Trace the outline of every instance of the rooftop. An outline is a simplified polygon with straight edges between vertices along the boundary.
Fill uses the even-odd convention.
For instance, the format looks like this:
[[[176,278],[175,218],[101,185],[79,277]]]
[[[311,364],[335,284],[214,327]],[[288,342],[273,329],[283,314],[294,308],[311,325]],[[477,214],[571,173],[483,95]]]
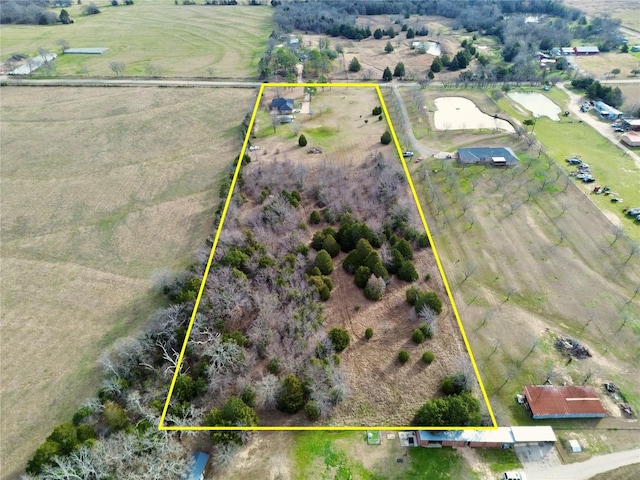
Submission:
[[[510,148],[504,147],[476,147],[472,148],[458,148],[458,158],[461,163],[470,164],[485,163],[499,165],[513,165],[518,163],[518,159],[514,152]]]
[[[530,408],[535,419],[550,418],[573,417],[604,417],[606,412],[596,392],[592,387],[586,386],[559,386],[543,385],[541,386],[524,386],[524,393]]]

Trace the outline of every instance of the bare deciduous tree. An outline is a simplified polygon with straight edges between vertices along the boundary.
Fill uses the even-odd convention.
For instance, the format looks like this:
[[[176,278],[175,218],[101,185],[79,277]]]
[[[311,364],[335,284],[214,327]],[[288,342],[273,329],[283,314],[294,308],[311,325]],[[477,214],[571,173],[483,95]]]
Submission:
[[[114,62],[110,62],[109,66],[116,76],[120,77],[124,72],[126,68],[126,64],[124,62],[120,61],[112,61]]]

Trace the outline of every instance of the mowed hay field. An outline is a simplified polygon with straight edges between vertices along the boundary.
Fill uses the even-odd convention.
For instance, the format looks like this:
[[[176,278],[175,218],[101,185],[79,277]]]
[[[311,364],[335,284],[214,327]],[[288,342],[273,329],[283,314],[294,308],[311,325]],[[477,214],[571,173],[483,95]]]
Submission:
[[[120,61],[126,64],[125,76],[146,76],[149,63],[158,67],[162,76],[208,77],[237,79],[257,77],[257,62],[265,47],[265,41],[273,28],[271,7],[228,6],[191,6],[175,5],[173,0],[137,0],[133,6],[100,6],[101,14],[86,16],[81,14],[82,6],[73,6],[67,9],[75,20],[75,24],[44,26],[4,25],[0,34],[0,60],[4,61],[16,52],[36,56],[40,47],[59,54],[55,62],[56,75],[111,76],[115,75],[109,66],[111,62]],[[65,39],[71,48],[92,47],[105,47],[109,49],[103,55],[60,55],[59,39]]]
[[[554,384],[592,385],[600,392],[602,382],[612,381],[620,387],[636,411],[640,410],[640,386],[634,379],[640,345],[640,306],[637,291],[640,286],[640,251],[637,240],[618,235],[609,220],[553,161],[532,151],[533,161],[529,164],[521,141],[507,136],[497,139],[478,134],[476,145],[483,145],[482,137],[489,138],[486,144],[509,146],[522,155],[521,165],[508,169],[496,169],[477,166],[462,168],[452,161],[431,159],[411,167],[438,252],[441,256],[465,329],[499,424],[532,422],[513,398],[525,384],[542,384],[549,374]],[[559,334],[577,339],[591,351],[593,358],[569,362],[552,345]],[[623,417],[615,404],[609,403],[611,417],[602,421],[600,427],[634,428],[637,422]],[[597,422],[572,422],[573,428],[596,426]],[[451,143],[456,144],[456,133],[449,132]],[[568,426],[566,422],[555,421],[554,426]],[[468,133],[459,136],[467,141]]]
[[[68,420],[80,403],[95,393],[97,383],[96,360],[103,347],[140,326],[161,301],[151,293],[153,274],[161,269],[184,269],[212,230],[213,215],[218,203],[218,179],[241,149],[239,124],[252,107],[257,92],[248,89],[64,88],[2,88],[2,173],[2,280],[2,358],[1,426],[2,434],[2,478],[7,478],[19,469],[56,424]]]

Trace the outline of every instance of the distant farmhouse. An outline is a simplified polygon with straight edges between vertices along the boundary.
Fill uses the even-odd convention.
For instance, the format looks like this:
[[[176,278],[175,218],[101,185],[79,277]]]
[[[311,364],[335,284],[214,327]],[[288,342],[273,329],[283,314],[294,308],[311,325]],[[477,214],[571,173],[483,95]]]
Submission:
[[[626,130],[636,131],[640,131],[640,119],[622,119],[622,127]]]
[[[294,108],[294,101],[295,100],[281,97],[275,99],[271,102],[270,107],[271,111],[274,111],[282,114],[287,113],[291,113]]]
[[[539,385],[537,386],[527,386],[523,388],[525,400],[525,405],[530,411],[534,420],[541,419],[604,418],[606,412],[595,390],[588,386],[561,386]]]
[[[609,120],[615,120],[620,117],[624,113],[610,106],[603,102],[598,101],[594,103],[594,110],[603,118]]]
[[[556,437],[551,426],[527,426],[515,427],[500,427],[496,430],[462,430],[440,431],[429,431],[421,430],[416,432],[417,444],[424,447],[459,447],[482,448],[511,448],[516,445],[538,445],[542,443],[556,443]]]
[[[496,166],[510,166],[518,164],[518,159],[514,152],[509,148],[505,147],[475,147],[473,148],[462,148],[458,149],[458,161],[463,164],[484,164]]]
[[[592,55],[599,54],[599,48],[596,46],[577,46],[573,48],[575,56],[576,55]]]

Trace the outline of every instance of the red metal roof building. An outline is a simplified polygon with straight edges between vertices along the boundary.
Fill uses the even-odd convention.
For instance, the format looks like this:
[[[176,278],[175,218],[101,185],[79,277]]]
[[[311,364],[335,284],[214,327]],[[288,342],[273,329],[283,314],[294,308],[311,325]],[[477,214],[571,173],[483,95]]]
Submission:
[[[589,418],[600,418],[605,416],[606,412],[596,392],[592,387],[584,386],[559,386],[544,385],[540,386],[527,386],[523,388],[527,406],[531,411],[533,419]]]

